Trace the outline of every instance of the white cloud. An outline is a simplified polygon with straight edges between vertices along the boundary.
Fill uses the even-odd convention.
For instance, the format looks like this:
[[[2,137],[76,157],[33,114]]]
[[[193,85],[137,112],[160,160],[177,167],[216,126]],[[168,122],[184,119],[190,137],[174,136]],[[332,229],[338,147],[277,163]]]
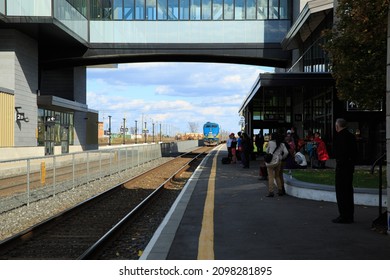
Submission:
[[[260,72],[269,71],[253,66],[203,63],[136,63],[132,64],[119,65],[117,69],[88,69],[88,107],[99,111],[100,119],[107,119],[107,115],[112,115],[112,126],[119,126],[125,116],[129,124],[134,125],[135,120],[140,122],[142,118],[148,119],[148,123],[158,122],[172,125],[182,132],[188,131],[188,122],[194,122],[199,123],[200,130],[205,122],[210,121],[219,123],[225,130],[238,131],[238,110]]]

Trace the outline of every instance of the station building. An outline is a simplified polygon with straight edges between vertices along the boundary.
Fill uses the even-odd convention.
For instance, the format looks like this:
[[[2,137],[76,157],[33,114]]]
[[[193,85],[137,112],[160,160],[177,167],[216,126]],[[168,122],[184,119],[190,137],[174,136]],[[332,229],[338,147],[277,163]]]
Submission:
[[[362,154],[361,162],[369,162],[383,152],[385,147],[385,112],[383,103],[376,112],[361,112],[352,103],[339,102],[329,68],[329,59],[319,46],[322,42],[321,31],[333,25],[333,0],[317,0],[309,1],[295,0],[174,0],[132,1],[118,0],[0,0],[0,159],[59,154],[98,148],[98,111],[88,107],[86,99],[86,76],[88,66],[112,63],[156,61],[196,61],[242,63],[275,67],[277,73],[260,74],[239,112],[245,119],[245,130],[250,134],[261,128],[288,130],[292,126],[297,127],[299,136],[303,137],[310,131],[320,131],[330,150],[334,122],[337,117],[345,117],[359,138]]]
[[[119,0],[0,0],[0,160],[34,156],[53,155],[98,148],[98,111],[88,107],[86,100],[86,76],[88,66],[134,62],[163,61],[183,61],[247,63],[269,66],[286,66],[291,54],[282,50],[280,42],[291,25],[292,12],[299,1],[275,0],[155,0],[151,1]]]
[[[291,66],[284,69],[277,69],[276,73],[268,73],[260,74],[242,105],[239,112],[245,119],[245,125],[244,129],[249,135],[253,135],[260,129],[265,129],[271,132],[277,130],[285,132],[292,127],[295,127],[300,138],[305,138],[309,133],[318,131],[327,145],[328,151],[332,154],[332,139],[335,132],[334,123],[337,118],[345,118],[349,124],[349,128],[357,137],[359,149],[359,164],[371,164],[386,152],[386,119],[385,104],[378,104],[376,110],[368,111],[362,110],[352,101],[340,101],[337,97],[337,93],[334,80],[329,71],[329,58],[320,45],[324,43],[322,31],[333,26],[334,0],[316,0],[307,2],[294,21],[291,27],[281,43],[284,50],[292,52]]]

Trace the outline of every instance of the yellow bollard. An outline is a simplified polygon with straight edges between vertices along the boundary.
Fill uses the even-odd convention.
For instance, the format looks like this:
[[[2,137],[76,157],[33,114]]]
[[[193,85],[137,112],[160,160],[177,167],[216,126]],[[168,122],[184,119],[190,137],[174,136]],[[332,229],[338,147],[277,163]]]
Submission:
[[[45,184],[46,172],[45,162],[41,162],[41,184]]]

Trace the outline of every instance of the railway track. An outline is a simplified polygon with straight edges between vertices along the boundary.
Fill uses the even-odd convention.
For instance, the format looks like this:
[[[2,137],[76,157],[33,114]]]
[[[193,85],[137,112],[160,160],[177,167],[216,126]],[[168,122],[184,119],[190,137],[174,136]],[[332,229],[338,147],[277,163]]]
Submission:
[[[186,180],[183,180],[183,174],[187,173],[188,179],[193,170],[200,162],[205,152],[184,155],[158,167],[85,202],[46,221],[0,243],[0,259],[86,259],[137,259],[179,193]]]

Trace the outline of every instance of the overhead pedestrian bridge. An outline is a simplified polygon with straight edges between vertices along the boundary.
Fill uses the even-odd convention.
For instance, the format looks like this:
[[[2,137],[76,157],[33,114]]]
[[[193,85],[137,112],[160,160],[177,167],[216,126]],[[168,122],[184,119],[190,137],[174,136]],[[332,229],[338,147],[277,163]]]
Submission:
[[[0,0],[0,26],[11,26],[40,39],[40,61],[44,67],[91,65],[112,63],[159,61],[196,61],[241,63],[277,67],[284,67],[289,63],[290,53],[281,49],[281,43],[291,25],[293,1],[282,0],[91,0]]]

